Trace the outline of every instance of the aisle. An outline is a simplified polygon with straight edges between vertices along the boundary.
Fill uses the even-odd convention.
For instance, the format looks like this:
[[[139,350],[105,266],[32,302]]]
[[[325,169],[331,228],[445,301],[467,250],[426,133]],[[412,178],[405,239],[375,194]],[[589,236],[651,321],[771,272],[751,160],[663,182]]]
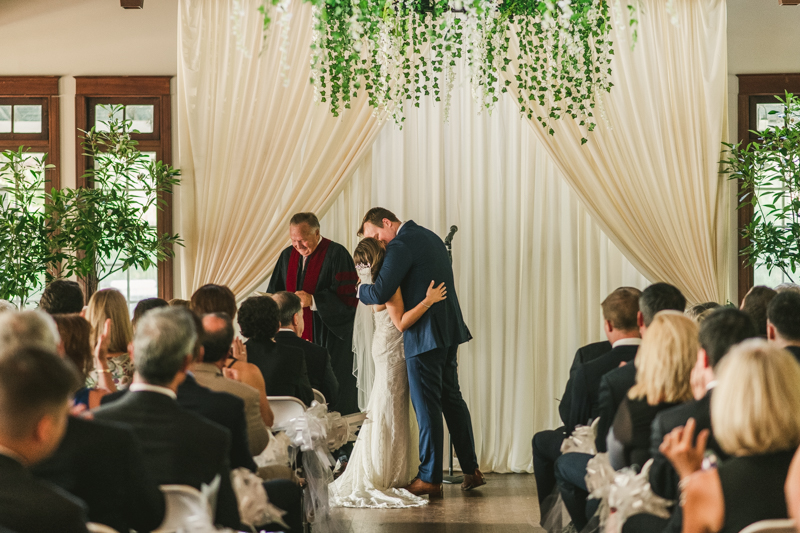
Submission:
[[[462,492],[459,486],[445,486],[444,500],[437,500],[422,509],[391,510],[335,509],[335,517],[343,521],[342,533],[537,533],[545,531],[538,526],[539,516],[534,475],[528,474],[487,474],[487,486],[468,492]]]

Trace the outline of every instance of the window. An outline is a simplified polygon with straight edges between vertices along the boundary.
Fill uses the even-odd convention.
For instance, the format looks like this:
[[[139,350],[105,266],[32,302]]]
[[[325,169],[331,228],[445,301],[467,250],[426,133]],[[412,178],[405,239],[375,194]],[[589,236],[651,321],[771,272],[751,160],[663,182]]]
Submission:
[[[154,160],[159,160],[171,165],[171,134],[169,77],[76,77],[76,125],[79,130],[89,130],[93,125],[99,130],[106,128],[103,124],[111,119],[130,119],[135,130],[131,137],[139,142],[139,150]],[[146,271],[134,270],[114,273],[94,287],[86,287],[89,295],[95,290],[110,287],[117,289],[125,295],[131,311],[140,300],[152,297],[173,298],[173,260],[160,261],[157,267]],[[163,211],[141,213],[160,233],[171,232],[172,206],[170,195],[166,195],[163,199],[166,203]],[[90,163],[83,154],[81,134],[76,138],[77,170],[80,186],[92,187],[83,177]],[[112,116],[112,106],[123,106],[117,115]]]
[[[739,75],[738,120],[738,140],[744,143],[758,142],[758,132],[770,127],[778,118],[768,112],[782,108],[774,96],[784,96],[785,91],[800,93],[800,74],[772,74],[768,75]],[[750,267],[743,264],[744,257],[739,256],[739,302],[753,285],[774,286],[788,280],[778,269],[774,269],[770,275],[764,267]],[[752,220],[753,212],[751,205],[738,210],[738,223],[740,232]],[[754,191],[760,196],[771,195],[778,191],[772,189]],[[747,242],[739,234],[739,251],[747,247]]]
[[[47,153],[47,162],[55,167],[47,171],[47,188],[60,186],[59,173],[60,162],[58,81],[60,77],[52,76],[40,76],[34,77],[14,76],[6,77],[0,76],[0,151],[9,150],[17,151],[21,145],[33,156],[40,157]]]

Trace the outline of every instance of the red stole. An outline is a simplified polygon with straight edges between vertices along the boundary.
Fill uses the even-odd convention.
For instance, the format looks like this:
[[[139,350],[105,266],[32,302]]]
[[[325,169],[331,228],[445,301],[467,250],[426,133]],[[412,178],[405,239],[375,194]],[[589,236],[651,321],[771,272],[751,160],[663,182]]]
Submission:
[[[301,289],[297,289],[298,268],[301,263],[302,256],[293,248],[290,256],[286,282],[286,290],[293,293],[301,290],[312,295],[315,294],[316,288],[327,251],[331,241],[323,237],[313,253],[306,259],[305,274],[303,281],[303,285]],[[303,308],[304,328],[302,338],[313,343],[313,315],[310,307]]]

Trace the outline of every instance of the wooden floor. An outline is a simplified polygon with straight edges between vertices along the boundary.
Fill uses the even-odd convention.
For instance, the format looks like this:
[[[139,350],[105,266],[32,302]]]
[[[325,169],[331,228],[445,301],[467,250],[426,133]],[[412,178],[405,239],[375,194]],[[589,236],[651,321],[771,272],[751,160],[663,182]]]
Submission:
[[[342,533],[543,533],[543,529],[539,527],[539,513],[534,476],[529,474],[486,474],[487,485],[469,492],[462,492],[459,485],[444,485],[444,500],[437,500],[422,508],[395,510],[349,509],[332,509],[337,528]]]

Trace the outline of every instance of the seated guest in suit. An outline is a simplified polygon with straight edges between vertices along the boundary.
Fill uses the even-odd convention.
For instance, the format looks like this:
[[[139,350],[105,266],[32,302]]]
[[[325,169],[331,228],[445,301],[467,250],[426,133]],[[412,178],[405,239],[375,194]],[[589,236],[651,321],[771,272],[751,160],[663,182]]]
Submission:
[[[780,293],[770,302],[767,312],[767,339],[778,347],[786,349],[800,361],[800,295],[796,292],[787,290]]]
[[[741,302],[740,309],[750,315],[754,322],[761,337],[766,338],[767,334],[767,310],[770,303],[777,294],[777,292],[770,288],[765,286],[755,286],[750,289]]]
[[[180,406],[224,427],[230,431],[231,435],[230,460],[231,469],[243,467],[256,473],[257,467],[250,452],[246,421],[243,400],[231,394],[213,391],[198,384],[191,372],[187,372],[185,380],[177,388],[177,401]],[[190,310],[197,336],[193,352],[194,361],[202,361],[204,332],[201,319]],[[127,391],[123,390],[103,397],[100,403],[105,404],[121,398]]]
[[[79,284],[75,281],[63,279],[57,279],[48,284],[44,290],[41,297],[38,308],[43,311],[51,315],[62,314],[70,314],[81,313],[84,307],[84,294]]]
[[[309,406],[314,399],[306,365],[306,360],[302,348],[277,344],[273,339],[278,332],[280,323],[278,305],[270,296],[253,296],[242,302],[245,322],[240,321],[243,335],[248,339],[245,344],[249,360],[259,368],[266,383],[267,393],[271,396],[294,396]]]
[[[167,301],[160,298],[148,298],[139,301],[135,307],[132,320],[132,326],[135,333],[136,324],[147,311],[161,307],[166,307],[169,305]]]
[[[693,445],[695,424],[692,418],[685,427],[676,429],[665,437],[661,450],[670,460],[682,479],[683,531],[717,533],[735,533],[760,520],[788,518],[784,487],[792,458],[800,442],[800,366],[790,353],[760,339],[750,339],[733,348],[716,369],[718,382],[711,399],[711,415],[715,438],[724,452],[731,457],[716,468],[701,471],[709,430],[701,431]]]
[[[196,334],[191,315],[182,308],[161,308],[150,311],[140,320],[132,345],[136,371],[129,393],[122,398],[93,411],[96,420],[124,423],[132,429],[142,444],[146,466],[158,484],[184,484],[200,489],[202,484],[208,484],[221,477],[216,510],[215,523],[235,529],[240,527],[238,505],[230,480],[229,456],[230,436],[227,430],[183,408],[177,403],[175,390],[182,381],[192,360]]]
[[[6,349],[0,356],[0,531],[4,528],[20,533],[58,532],[63,533],[86,533],[86,513],[82,503],[57,487],[35,479],[27,469],[50,456],[58,446],[65,432],[72,392],[79,386],[79,379],[73,367],[50,351],[32,347],[2,345]]]
[[[243,400],[251,455],[257,455],[262,452],[269,442],[269,430],[274,418],[266,396],[253,387],[225,376],[223,370],[234,336],[233,324],[227,314],[216,313],[203,316],[204,339],[203,344],[204,351],[202,361],[195,362],[190,369],[198,384],[214,391],[229,393]]]
[[[283,347],[298,348],[302,350],[304,355],[308,374],[308,379],[312,388],[316,389],[323,394],[331,410],[336,410],[338,391],[339,385],[331,364],[331,359],[327,349],[303,339],[304,321],[301,299],[293,293],[282,291],[271,296],[277,305],[280,321],[280,330],[273,336],[279,350]],[[239,324],[245,337],[252,337],[244,333],[245,329],[242,323],[242,314],[245,308],[244,302],[240,314]]]
[[[580,416],[573,411],[572,399],[580,397],[580,402],[587,401],[586,368],[605,357],[609,360],[613,357],[616,362],[611,364],[612,368],[618,366],[619,353],[624,353],[626,358],[630,359],[635,355],[636,347],[627,343],[639,341],[636,326],[639,290],[634,288],[622,287],[612,292],[602,303],[605,330],[608,341],[585,346],[577,351],[559,409],[564,426],[553,430],[544,430],[535,434],[532,442],[534,471],[541,513],[543,518],[549,509],[541,509],[545,502],[555,488],[554,462],[561,454],[560,449],[565,436],[571,432],[576,424],[585,424],[588,420],[589,412],[585,413],[587,420],[574,421]],[[614,354],[607,357],[614,349],[614,342],[618,348]],[[576,387],[583,389],[575,392]],[[580,385],[575,385],[580,379]],[[588,411],[592,409],[583,408]]]
[[[101,335],[107,327],[107,320],[111,320],[108,344],[108,367],[111,376],[117,388],[125,388],[129,385],[133,375],[134,367],[127,351],[133,336],[127,301],[121,293],[115,289],[103,289],[94,293],[90,299],[84,315],[92,328],[90,343],[95,347]],[[98,372],[92,370],[86,385],[95,388],[102,380]]]
[[[202,318],[205,314],[224,313],[233,321],[237,315],[237,308],[234,294],[227,286],[208,284],[195,291],[190,302],[190,309]],[[257,389],[261,393],[266,397],[264,379],[258,367],[250,362],[246,348],[238,337],[232,341],[231,349],[226,356],[224,371],[228,376]],[[262,405],[262,410],[267,408]]]
[[[756,329],[749,315],[737,309],[729,308],[717,308],[699,325],[699,349],[696,363],[692,376],[692,384],[694,400],[660,413],[656,417],[651,427],[651,438],[650,453],[654,460],[650,469],[649,480],[654,494],[676,502],[680,498],[679,479],[668,459],[658,450],[665,436],[676,428],[685,425],[691,417],[695,420],[697,431],[711,430],[711,413],[710,409],[712,390],[716,383],[714,369],[733,346],[749,338],[756,337]],[[682,526],[681,506],[676,505],[669,520],[644,513],[630,517],[623,527],[625,533],[666,531],[680,533]],[[708,446],[720,460],[728,458],[715,441],[712,431],[709,436]]]
[[[124,425],[70,417],[65,436],[55,453],[48,459],[33,468],[32,472],[35,477],[53,483],[86,503],[89,521],[107,525],[120,532],[127,532],[131,529],[142,532],[156,529],[163,520],[165,512],[165,501],[157,483],[146,467],[141,445],[133,432]]]
[[[599,421],[597,426],[596,449],[600,452],[606,452],[606,439],[617,410],[620,404],[630,388],[636,383],[636,368],[635,361],[606,373],[601,379],[598,396],[598,407],[597,414]],[[640,334],[644,338],[648,327],[654,319],[657,313],[667,310],[673,310],[683,313],[686,305],[686,300],[679,289],[666,283],[656,283],[647,287],[642,293],[639,300],[639,311],[637,318]]]
[[[676,311],[664,311],[658,314],[648,329],[647,335],[636,357],[636,382],[621,403],[615,416],[609,441],[615,441],[620,447],[615,446],[617,453],[612,453],[611,444],[609,450],[612,465],[617,469],[634,465],[641,467],[650,457],[650,431],[652,423],[658,413],[692,399],[690,376],[697,360],[698,348],[698,328],[693,320]]]

